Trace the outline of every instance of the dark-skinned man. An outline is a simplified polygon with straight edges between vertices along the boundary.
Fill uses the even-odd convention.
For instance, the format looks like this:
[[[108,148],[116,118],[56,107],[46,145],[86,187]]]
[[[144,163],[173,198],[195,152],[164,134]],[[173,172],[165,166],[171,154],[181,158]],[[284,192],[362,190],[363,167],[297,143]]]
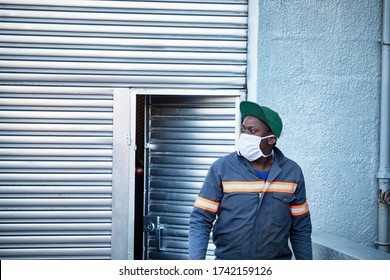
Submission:
[[[312,259],[312,250],[311,235],[312,229],[309,209],[306,199],[305,183],[302,171],[298,164],[286,157],[275,145],[282,132],[283,125],[278,113],[269,108],[253,102],[244,101],[239,105],[243,121],[237,151],[218,159],[211,167],[195,202],[190,219],[189,250],[190,259],[205,259],[211,229],[213,233],[213,241],[215,245],[215,259],[280,259],[284,260],[293,258],[288,242],[290,240],[295,259]]]

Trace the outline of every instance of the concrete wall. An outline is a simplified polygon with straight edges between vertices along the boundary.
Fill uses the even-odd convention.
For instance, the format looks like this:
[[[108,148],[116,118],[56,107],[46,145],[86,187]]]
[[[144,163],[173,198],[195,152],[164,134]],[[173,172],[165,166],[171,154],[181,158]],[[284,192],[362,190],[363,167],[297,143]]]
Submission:
[[[284,121],[285,129],[278,145],[286,155],[300,164],[305,174],[309,204],[311,209],[314,230],[324,231],[373,248],[377,230],[377,201],[376,194],[377,186],[376,173],[378,169],[379,151],[380,83],[380,52],[382,4],[380,0],[329,0],[325,1],[313,0],[259,0],[259,68],[257,101],[278,111]]]

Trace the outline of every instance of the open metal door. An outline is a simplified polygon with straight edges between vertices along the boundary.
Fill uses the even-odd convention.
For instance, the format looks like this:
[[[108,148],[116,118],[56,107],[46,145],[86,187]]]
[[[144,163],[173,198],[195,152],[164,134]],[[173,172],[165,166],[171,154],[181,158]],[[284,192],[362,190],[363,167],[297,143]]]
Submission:
[[[238,90],[235,95],[215,96],[165,96],[149,95],[146,101],[146,106],[145,183],[144,249],[144,259],[188,259],[188,248],[189,216],[200,188],[211,164],[220,157],[234,150],[240,122],[238,117],[239,111],[237,107],[241,98]],[[212,258],[213,247],[210,243],[208,255]]]

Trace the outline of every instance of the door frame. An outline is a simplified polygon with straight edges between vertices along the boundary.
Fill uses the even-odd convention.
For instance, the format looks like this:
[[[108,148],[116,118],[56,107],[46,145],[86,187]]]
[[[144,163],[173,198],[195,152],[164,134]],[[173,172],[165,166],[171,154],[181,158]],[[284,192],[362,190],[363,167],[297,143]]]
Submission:
[[[113,139],[112,196],[112,229],[111,259],[115,260],[134,259],[134,242],[128,237],[133,235],[134,221],[134,186],[133,188],[135,175],[135,141],[134,134],[131,133],[133,129],[135,120],[132,118],[131,113],[135,104],[135,98],[130,93],[128,88],[114,89],[113,120]]]

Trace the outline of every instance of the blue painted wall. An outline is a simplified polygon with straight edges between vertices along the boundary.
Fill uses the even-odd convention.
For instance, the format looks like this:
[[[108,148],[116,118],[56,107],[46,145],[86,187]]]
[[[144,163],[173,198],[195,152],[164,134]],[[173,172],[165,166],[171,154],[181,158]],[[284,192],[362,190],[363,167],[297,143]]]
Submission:
[[[378,169],[379,153],[380,83],[382,12],[381,0],[330,0],[326,1],[300,0],[289,1],[259,0],[259,68],[257,101],[278,111],[284,121],[285,128],[278,145],[286,155],[300,164],[305,174],[309,203],[311,210],[314,230],[321,230],[372,247],[376,239],[377,225],[377,185],[376,174]]]

